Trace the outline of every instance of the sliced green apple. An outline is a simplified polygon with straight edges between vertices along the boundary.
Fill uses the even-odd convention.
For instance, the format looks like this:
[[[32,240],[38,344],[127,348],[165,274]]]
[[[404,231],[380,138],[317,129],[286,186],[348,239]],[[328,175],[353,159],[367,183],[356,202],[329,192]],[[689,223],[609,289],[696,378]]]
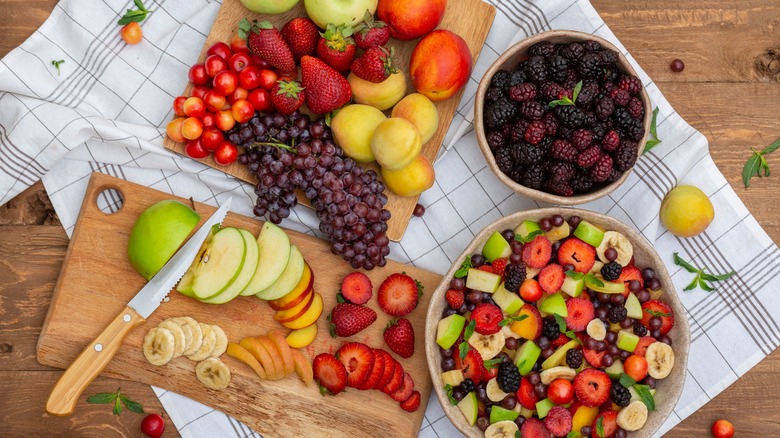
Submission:
[[[283,297],[293,290],[299,282],[303,274],[305,264],[303,256],[294,244],[290,249],[290,258],[284,270],[279,278],[269,287],[255,294],[256,297],[266,300],[274,300]]]
[[[496,231],[489,238],[482,249],[482,254],[488,262],[492,263],[495,259],[511,256],[511,248],[509,242],[502,236],[500,232]]]
[[[513,314],[520,310],[524,304],[523,300],[515,293],[509,291],[504,288],[502,283],[493,294],[492,297],[493,301],[507,314]]]
[[[230,301],[239,295],[253,277],[257,267],[258,253],[258,247],[254,235],[250,232],[243,229],[239,229],[244,239],[246,247],[246,253],[244,263],[239,273],[231,284],[219,294],[211,298],[202,301],[210,304],[222,304]]]
[[[547,295],[543,302],[539,305],[539,309],[540,313],[552,314],[556,314],[563,317],[568,317],[568,310],[564,299],[561,293],[555,293],[553,294]]]
[[[465,318],[461,315],[457,314],[453,314],[440,320],[437,326],[437,336],[436,341],[439,346],[444,349],[448,349],[452,347],[457,340],[465,325]]]
[[[621,374],[624,372],[624,369],[622,361],[618,359],[613,362],[613,364],[603,370],[608,374],[611,379],[616,380],[620,379]]]
[[[566,355],[568,351],[579,346],[579,341],[572,339],[565,344],[557,348],[554,353],[547,358],[541,365],[543,370],[546,370],[560,365],[564,362]]]
[[[618,348],[629,352],[633,352],[636,348],[639,341],[639,337],[633,333],[626,330],[622,330],[618,332],[616,344]]]
[[[457,405],[465,417],[469,424],[473,426],[476,422],[478,415],[478,401],[475,392],[469,392]]]
[[[512,410],[506,409],[498,405],[494,405],[491,409],[490,418],[490,424],[492,424],[501,421],[513,421],[519,416],[519,412]]]
[[[582,220],[574,231],[573,234],[581,240],[595,247],[599,246],[603,240],[605,231],[599,227],[587,221]]]
[[[598,281],[594,281],[589,277],[584,277],[585,284],[588,288],[596,292],[606,293],[611,294],[623,293],[625,291],[625,287],[624,283],[620,282],[615,282],[607,281],[602,278],[593,276]]]
[[[529,340],[520,346],[516,352],[514,363],[517,365],[521,375],[524,376],[530,373],[533,367],[541,354],[541,348],[536,345],[533,341]]]
[[[266,221],[257,239],[258,253],[259,254],[255,274],[249,283],[241,293],[244,296],[254,295],[269,287],[279,278],[286,267],[290,257],[291,245],[288,236],[282,229],[270,222]]]
[[[238,229],[230,227],[219,229],[215,227],[215,231],[207,238],[193,262],[177,286],[177,290],[183,294],[201,300],[205,300],[216,296],[228,288],[240,273],[244,263],[246,252],[246,245],[243,235]]]
[[[554,242],[562,240],[570,235],[570,227],[568,223],[564,222],[561,226],[551,228],[550,231],[545,232],[545,236],[551,241]]]
[[[536,411],[539,418],[543,419],[547,414],[555,405],[553,401],[548,398],[546,398],[536,403]]]
[[[629,293],[624,305],[627,311],[627,317],[635,319],[643,319],[643,314],[641,304],[638,299],[634,293]]]
[[[491,293],[495,292],[500,284],[502,279],[499,275],[477,269],[471,268],[468,272],[466,283],[466,288]]]
[[[538,223],[528,220],[524,220],[515,230],[515,234],[520,237],[524,241],[530,240],[532,233],[535,237],[535,235],[539,235],[543,234],[543,231]]]
[[[573,297],[579,297],[584,289],[584,278],[575,279],[571,277],[566,276],[563,283],[561,287],[561,291]]]

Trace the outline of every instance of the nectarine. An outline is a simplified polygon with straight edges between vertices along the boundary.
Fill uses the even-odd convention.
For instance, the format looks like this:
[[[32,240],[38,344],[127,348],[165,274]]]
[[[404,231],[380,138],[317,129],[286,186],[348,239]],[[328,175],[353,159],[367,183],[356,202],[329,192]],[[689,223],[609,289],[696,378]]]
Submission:
[[[469,47],[463,38],[447,30],[437,30],[430,33],[417,44],[411,56],[410,69],[412,83],[417,91],[433,101],[441,101],[454,95],[467,83],[471,73],[472,65],[472,57]]]

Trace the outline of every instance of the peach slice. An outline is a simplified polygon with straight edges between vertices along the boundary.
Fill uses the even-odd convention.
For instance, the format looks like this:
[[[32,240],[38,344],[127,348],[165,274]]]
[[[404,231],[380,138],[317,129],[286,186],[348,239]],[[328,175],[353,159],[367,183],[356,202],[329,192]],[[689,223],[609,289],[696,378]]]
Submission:
[[[229,343],[226,351],[227,355],[236,359],[250,366],[262,380],[266,380],[268,377],[266,371],[258,360],[248,350],[236,343]]]
[[[323,301],[321,295],[315,292],[312,304],[306,312],[298,318],[290,322],[282,323],[284,327],[294,330],[304,328],[314,324],[322,313],[323,309]]]
[[[313,379],[313,371],[311,362],[298,350],[293,349],[291,352],[294,363],[295,371],[298,376],[304,384],[308,386],[312,383]]]
[[[510,327],[510,329],[524,339],[535,340],[541,334],[543,326],[541,316],[536,307],[525,303],[516,316],[524,315],[528,317],[521,321],[514,321]]]
[[[290,348],[286,341],[285,336],[279,329],[275,329],[268,332],[267,336],[272,342],[279,353],[279,356],[282,360],[284,368],[284,375],[286,376],[294,372],[295,366]]]
[[[269,305],[275,310],[285,310],[293,308],[307,297],[307,294],[311,292],[313,285],[314,276],[308,264],[304,263],[304,272],[299,282],[291,292],[284,296],[278,299],[269,301]]]
[[[291,348],[303,348],[311,344],[315,340],[318,333],[318,329],[316,323],[309,326],[298,330],[294,330],[287,336],[286,340],[288,344]]]
[[[277,311],[274,315],[273,319],[282,323],[292,321],[298,318],[302,315],[308,310],[312,303],[314,295],[312,292],[309,292],[302,301],[292,308],[285,310]]]
[[[279,379],[283,369],[277,370],[275,361],[264,343],[259,340],[258,337],[249,337],[241,340],[239,345],[249,351],[261,364],[265,370],[269,380],[275,380]],[[270,352],[276,353],[274,348]]]
[[[275,378],[276,380],[284,378],[287,375],[285,362],[275,344],[271,339],[266,336],[257,336],[258,341],[262,343],[266,350],[272,358],[275,367],[276,373]]]

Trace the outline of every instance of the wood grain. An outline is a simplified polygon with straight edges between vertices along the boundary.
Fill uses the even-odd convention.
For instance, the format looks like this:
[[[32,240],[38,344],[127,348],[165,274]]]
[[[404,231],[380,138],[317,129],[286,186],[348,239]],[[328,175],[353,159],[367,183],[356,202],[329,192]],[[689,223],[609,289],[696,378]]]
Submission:
[[[209,390],[196,381],[194,374],[195,363],[181,356],[161,368],[148,364],[142,352],[143,335],[163,319],[176,316],[191,316],[200,322],[216,324],[223,328],[232,342],[280,327],[273,319],[273,311],[265,302],[254,297],[241,297],[223,305],[208,305],[172,292],[169,301],[160,306],[148,319],[148,323],[130,333],[105,371],[106,375],[145,383],[172,390],[232,415],[262,433],[294,437],[303,428],[309,436],[355,436],[365,434],[400,436],[415,436],[420,428],[431,388],[425,357],[423,336],[418,336],[415,342],[416,354],[407,360],[396,357],[413,379],[422,399],[421,409],[412,414],[404,412],[396,402],[378,391],[348,391],[335,397],[323,398],[315,385],[306,387],[295,376],[276,382],[261,381],[249,367],[224,355],[222,359],[230,366],[233,376],[230,386],[223,392]],[[55,288],[53,300],[38,343],[38,360],[43,364],[56,367],[67,367],[82,350],[108,325],[146,282],[127,262],[127,241],[132,225],[143,210],[160,200],[169,199],[187,200],[95,172],[90,181],[77,225]],[[361,341],[375,348],[384,348],[382,333],[390,318],[380,310],[374,298],[367,303],[380,315],[375,323],[349,339],[333,339],[328,336],[328,323],[325,316],[336,304],[336,294],[345,275],[353,271],[341,258],[331,253],[328,242],[298,232],[288,231],[291,242],[299,248],[312,269],[315,290],[323,296],[325,312],[318,320],[318,338],[304,350],[311,360],[318,353],[335,351],[344,341]],[[418,334],[424,333],[425,314],[432,290],[438,285],[441,276],[413,267],[390,261],[386,267],[366,272],[375,288],[391,273],[404,271],[421,282],[429,293],[423,294],[417,309],[407,316]],[[115,188],[122,193],[125,205],[116,213],[110,216],[97,209],[96,198],[106,188]],[[230,213],[222,225],[244,228],[257,235],[263,222]],[[205,221],[216,208],[197,203],[195,209]]]
[[[450,30],[463,37],[467,43],[476,62],[496,13],[494,7],[479,0],[458,0],[448,2],[447,10],[439,28]],[[237,24],[242,18],[269,20],[279,29],[293,17],[305,16],[305,10],[302,2],[288,13],[276,16],[263,16],[251,13],[236,0],[225,0],[199,57],[200,63],[204,60],[207,49],[216,42],[229,40],[235,32]],[[387,235],[391,240],[400,241],[403,236],[419,197],[402,197],[394,194],[389,189],[384,191],[388,197],[387,209],[393,214],[388,223]],[[439,113],[439,127],[433,137],[423,146],[422,153],[433,163],[440,148],[464,90],[462,90],[449,99],[435,103]],[[415,91],[409,78],[409,63],[412,52],[418,40],[400,41],[393,39],[389,46],[395,49],[398,64],[407,79],[407,94]],[[218,168],[244,181],[255,184],[256,179],[246,166],[235,163],[229,166],[219,166],[211,155],[202,161],[209,166]],[[184,155],[184,144],[175,142],[166,136],[165,147]],[[299,193],[298,200],[305,205],[310,205],[306,197]],[[365,166],[379,172],[379,167],[375,163]],[[183,94],[187,96],[193,84],[189,83]]]

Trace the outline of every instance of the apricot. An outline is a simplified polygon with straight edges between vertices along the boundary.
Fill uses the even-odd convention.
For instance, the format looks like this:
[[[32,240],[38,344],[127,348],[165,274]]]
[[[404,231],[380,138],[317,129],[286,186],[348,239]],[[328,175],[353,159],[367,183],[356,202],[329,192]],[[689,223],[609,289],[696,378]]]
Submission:
[[[430,161],[424,155],[420,154],[407,166],[398,170],[392,170],[384,168],[381,169],[382,178],[389,189],[396,194],[400,196],[416,196],[433,186],[435,175],[434,169]]]
[[[380,110],[372,106],[359,104],[354,104],[343,107],[332,120],[331,127],[335,143],[342,148],[345,154],[358,162],[367,163],[376,160],[371,150],[371,138],[377,126],[387,118]]]
[[[406,93],[406,78],[403,72],[399,72],[391,75],[384,81],[380,83],[374,83],[360,78],[350,73],[347,79],[350,85],[354,102],[372,106],[382,111],[390,108],[400,101]]]
[[[660,212],[660,219],[663,225],[673,234],[680,237],[693,237],[704,231],[714,219],[714,208],[710,200],[704,192],[695,186],[687,185],[680,185],[671,190],[662,201]]]
[[[371,150],[377,162],[384,168],[390,170],[399,170],[409,165],[420,153],[422,146],[422,140],[419,132],[415,126],[410,122],[401,118],[389,118],[378,125],[373,134],[371,141]]]
[[[433,137],[438,128],[439,117],[437,108],[429,98],[419,93],[412,93],[403,98],[392,110],[391,117],[401,117],[413,123],[418,129],[422,138],[422,143],[425,144]]]

